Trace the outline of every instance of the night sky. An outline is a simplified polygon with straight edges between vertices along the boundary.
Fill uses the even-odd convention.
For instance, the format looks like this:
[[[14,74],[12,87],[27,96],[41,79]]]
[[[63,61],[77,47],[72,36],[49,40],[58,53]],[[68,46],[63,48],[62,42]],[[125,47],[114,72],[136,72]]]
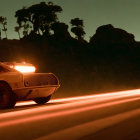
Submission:
[[[86,34],[85,39],[88,40],[95,32],[98,26],[100,26],[106,24],[111,24],[115,26],[116,27],[121,28],[129,32],[134,34],[137,41],[140,41],[140,0],[50,0],[63,8],[63,12],[59,14],[59,20],[68,24],[72,18],[78,17],[84,20],[85,30]],[[8,38],[12,39],[14,38],[18,38],[18,36],[16,32],[14,32],[14,28],[17,24],[16,23],[16,18],[14,17],[15,13],[16,10],[20,9],[24,6],[30,6],[37,3],[41,2],[43,0],[0,0],[0,16],[3,16],[7,17],[8,21]],[[4,34],[2,34],[2,37],[4,37]],[[1,29],[1,24],[0,27]],[[70,30],[70,25],[69,28]]]

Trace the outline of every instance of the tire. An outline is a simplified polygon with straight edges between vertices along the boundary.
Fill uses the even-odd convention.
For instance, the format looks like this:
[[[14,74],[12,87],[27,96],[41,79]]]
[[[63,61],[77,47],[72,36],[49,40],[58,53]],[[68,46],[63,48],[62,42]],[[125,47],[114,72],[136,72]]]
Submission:
[[[50,99],[52,95],[47,96],[49,97],[43,97],[37,98],[32,101],[34,101],[38,104],[43,104],[47,103]]]
[[[0,109],[3,109],[14,108],[14,107],[16,103],[15,95],[12,90],[10,86],[5,82],[0,82]]]

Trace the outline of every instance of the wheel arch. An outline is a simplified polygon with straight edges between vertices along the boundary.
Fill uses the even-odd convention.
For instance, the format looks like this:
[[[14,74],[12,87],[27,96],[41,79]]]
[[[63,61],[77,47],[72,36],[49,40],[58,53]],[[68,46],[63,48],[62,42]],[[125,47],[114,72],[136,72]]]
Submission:
[[[0,80],[0,83],[3,83],[10,87],[12,91],[12,88],[8,82],[4,80]]]

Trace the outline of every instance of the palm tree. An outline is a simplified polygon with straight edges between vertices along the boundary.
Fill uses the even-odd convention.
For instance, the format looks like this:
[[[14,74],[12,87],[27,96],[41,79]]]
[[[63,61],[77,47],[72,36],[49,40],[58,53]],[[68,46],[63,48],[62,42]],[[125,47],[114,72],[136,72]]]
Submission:
[[[75,37],[79,39],[77,40],[83,39],[83,37],[85,34],[83,22],[84,21],[78,18],[75,18],[70,21],[70,22],[72,26],[71,31],[77,36]]]
[[[5,17],[0,16],[0,23],[2,24],[3,28],[2,30],[5,32],[6,40],[7,38],[7,31],[6,33],[7,29],[6,27],[7,23],[7,18]]]

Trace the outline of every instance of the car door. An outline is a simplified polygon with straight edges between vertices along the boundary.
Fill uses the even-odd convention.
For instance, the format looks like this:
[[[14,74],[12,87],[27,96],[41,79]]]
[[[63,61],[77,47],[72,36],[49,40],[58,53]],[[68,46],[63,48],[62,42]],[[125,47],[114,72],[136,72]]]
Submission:
[[[0,65],[0,80],[6,81],[12,88],[12,89],[15,88],[20,88],[24,86],[23,81],[23,76],[20,72],[16,71],[13,70],[13,71],[4,67]]]

